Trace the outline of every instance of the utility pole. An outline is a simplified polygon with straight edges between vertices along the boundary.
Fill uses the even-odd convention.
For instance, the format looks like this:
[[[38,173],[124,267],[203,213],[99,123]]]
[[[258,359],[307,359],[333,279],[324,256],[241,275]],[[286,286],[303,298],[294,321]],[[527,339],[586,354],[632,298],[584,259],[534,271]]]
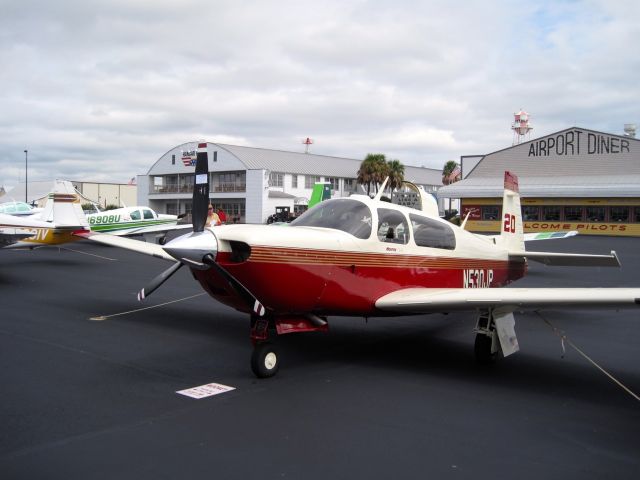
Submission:
[[[24,150],[25,156],[25,203],[28,203],[28,197],[27,193],[28,185],[28,150],[26,149]]]

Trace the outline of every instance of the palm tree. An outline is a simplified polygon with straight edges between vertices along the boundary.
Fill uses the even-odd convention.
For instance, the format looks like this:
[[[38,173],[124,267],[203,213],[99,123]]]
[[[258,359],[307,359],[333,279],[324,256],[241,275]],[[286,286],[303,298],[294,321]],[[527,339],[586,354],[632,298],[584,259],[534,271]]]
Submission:
[[[455,182],[457,177],[451,178],[453,173],[457,170],[459,171],[459,165],[454,160],[450,160],[445,163],[443,168],[442,175],[442,179],[443,185],[448,185]],[[449,212],[451,212],[451,197],[449,197]]]
[[[370,194],[371,190],[371,185],[373,184],[377,191],[378,185],[387,177],[388,171],[385,154],[367,154],[367,155],[361,164],[357,174],[356,183],[367,186],[367,194]]]
[[[404,180],[404,166],[398,159],[394,159],[387,162],[387,170],[389,178],[388,186],[391,192],[395,189],[400,188]]]
[[[444,185],[448,185],[448,184],[452,183],[449,177],[450,177],[453,172],[458,168],[458,163],[452,160],[448,160],[445,164],[443,168],[442,175],[442,181]]]

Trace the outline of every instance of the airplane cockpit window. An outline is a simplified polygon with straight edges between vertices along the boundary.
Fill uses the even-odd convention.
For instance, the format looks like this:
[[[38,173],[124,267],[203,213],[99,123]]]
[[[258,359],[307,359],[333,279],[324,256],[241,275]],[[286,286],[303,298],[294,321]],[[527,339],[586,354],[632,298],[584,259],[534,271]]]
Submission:
[[[381,242],[401,244],[407,244],[409,239],[409,231],[406,217],[400,212],[395,210],[379,208],[377,211],[378,213],[378,228],[377,232],[378,238]]]
[[[306,212],[291,223],[292,226],[304,226],[330,228],[343,231],[361,239],[367,239],[371,236],[372,220],[372,214],[368,206],[361,202],[356,200],[346,199],[335,199],[321,202]]]
[[[133,210],[135,211],[131,211],[130,216],[132,220],[139,220],[141,219],[141,215],[140,210]]]
[[[143,213],[144,219],[154,219],[154,216],[152,211],[148,209],[143,209]]]
[[[414,214],[410,214],[410,218],[412,225],[415,243],[419,246],[444,249],[453,250],[456,248],[456,239],[453,229],[445,223],[426,217]]]

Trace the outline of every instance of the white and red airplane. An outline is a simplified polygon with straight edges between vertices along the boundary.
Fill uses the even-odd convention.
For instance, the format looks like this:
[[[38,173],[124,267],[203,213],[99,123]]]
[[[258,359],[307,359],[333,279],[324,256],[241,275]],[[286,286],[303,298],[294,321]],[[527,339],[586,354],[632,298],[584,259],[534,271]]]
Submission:
[[[530,252],[525,250],[517,176],[505,171],[502,234],[491,237],[476,235],[439,218],[433,202],[423,201],[421,210],[396,205],[363,195],[327,200],[317,205],[287,226],[247,225],[227,225],[205,228],[209,192],[206,144],[201,144],[198,151],[193,202],[194,232],[177,238],[162,246],[90,232],[78,232],[83,237],[177,262],[155,278],[139,293],[139,300],[148,296],[183,265],[188,266],[203,288],[217,301],[251,315],[252,369],[258,377],[272,377],[279,369],[278,351],[268,337],[273,326],[278,334],[328,330],[328,317],[335,315],[365,317],[471,310],[477,312],[475,352],[479,361],[488,362],[500,354],[506,356],[518,350],[514,327],[513,311],[545,307],[592,306],[639,307],[640,288],[519,288],[499,289],[526,275],[528,260],[553,265],[590,266],[620,266],[616,253],[596,255]]]

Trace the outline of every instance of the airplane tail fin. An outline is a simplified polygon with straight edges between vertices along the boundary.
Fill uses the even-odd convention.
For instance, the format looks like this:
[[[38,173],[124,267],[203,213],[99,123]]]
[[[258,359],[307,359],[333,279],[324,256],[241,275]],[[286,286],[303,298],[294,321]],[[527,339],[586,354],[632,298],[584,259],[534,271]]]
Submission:
[[[509,250],[525,251],[523,224],[520,198],[518,180],[517,176],[508,171],[505,171],[504,180],[504,190],[501,229],[500,239],[499,240],[501,245]]]
[[[81,207],[80,198],[70,181],[56,180],[53,188],[48,196],[47,201],[40,217],[41,220],[53,223],[57,227],[66,227],[89,228],[89,224]]]

